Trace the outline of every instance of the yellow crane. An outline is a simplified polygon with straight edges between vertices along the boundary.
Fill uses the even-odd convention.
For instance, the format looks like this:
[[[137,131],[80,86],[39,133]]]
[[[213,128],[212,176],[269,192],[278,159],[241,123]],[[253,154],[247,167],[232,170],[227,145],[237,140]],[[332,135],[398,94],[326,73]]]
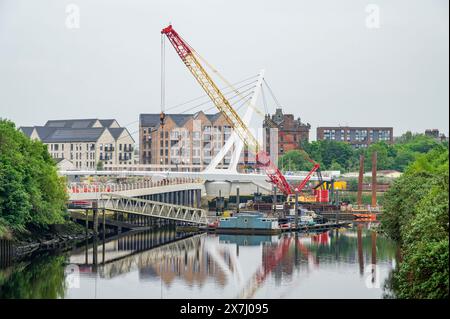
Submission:
[[[292,194],[292,189],[279,169],[270,159],[266,152],[260,146],[257,140],[221,91],[208,74],[200,62],[200,57],[193,48],[189,46],[173,28],[171,24],[161,31],[162,35],[166,35],[179,56],[189,70],[220,112],[221,112],[243,142],[256,156],[256,160],[258,167],[263,168],[272,183],[276,185],[280,191],[287,195]]]

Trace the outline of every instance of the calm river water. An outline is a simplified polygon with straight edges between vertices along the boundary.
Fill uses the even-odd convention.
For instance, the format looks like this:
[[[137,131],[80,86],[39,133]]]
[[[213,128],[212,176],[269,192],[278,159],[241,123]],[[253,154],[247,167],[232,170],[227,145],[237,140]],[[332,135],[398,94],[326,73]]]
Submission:
[[[395,265],[397,247],[393,242],[371,230],[371,224],[355,225],[351,228],[330,231],[319,234],[285,234],[274,236],[258,236],[205,234],[189,235],[176,233],[172,228],[133,234],[83,244],[69,252],[38,257],[28,262],[21,262],[0,270],[0,298],[299,298],[382,298],[389,292],[384,289],[385,282]]]

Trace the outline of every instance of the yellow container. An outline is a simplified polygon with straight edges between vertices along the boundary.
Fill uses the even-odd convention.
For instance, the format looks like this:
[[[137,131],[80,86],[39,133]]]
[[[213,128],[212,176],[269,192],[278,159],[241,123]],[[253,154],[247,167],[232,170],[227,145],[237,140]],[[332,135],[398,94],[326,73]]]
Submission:
[[[231,215],[230,211],[224,211],[223,213],[223,217],[230,217]]]
[[[345,181],[335,181],[334,184],[334,189],[337,190],[346,190],[347,188],[347,182]],[[331,189],[331,187],[329,187],[329,183],[331,182],[324,182],[324,184],[323,184],[326,189]]]

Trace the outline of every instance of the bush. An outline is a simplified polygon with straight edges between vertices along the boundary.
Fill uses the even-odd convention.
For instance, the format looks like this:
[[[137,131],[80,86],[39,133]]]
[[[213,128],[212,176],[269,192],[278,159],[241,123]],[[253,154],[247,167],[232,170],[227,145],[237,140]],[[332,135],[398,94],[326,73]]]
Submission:
[[[381,227],[388,235],[400,242],[403,259],[392,277],[392,286],[398,298],[448,298],[449,240],[449,220],[448,195],[449,187],[448,183],[449,171],[448,149],[434,149],[427,154],[421,156],[413,163],[409,165],[404,175],[397,179],[384,197],[384,211],[381,221]]]
[[[51,224],[63,222],[66,209],[65,181],[57,175],[56,164],[50,156],[45,145],[38,141],[33,141],[17,130],[12,122],[5,120],[0,120],[0,223],[11,230],[21,232],[26,230],[27,225],[32,224],[39,227],[45,227]]]

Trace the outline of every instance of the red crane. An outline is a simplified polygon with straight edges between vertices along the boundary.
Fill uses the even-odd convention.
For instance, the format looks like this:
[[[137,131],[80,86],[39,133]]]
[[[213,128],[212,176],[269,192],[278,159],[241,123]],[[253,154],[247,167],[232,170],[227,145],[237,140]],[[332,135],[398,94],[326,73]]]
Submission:
[[[256,158],[257,166],[263,169],[269,178],[270,182],[277,186],[278,189],[286,195],[289,195],[293,193],[291,188],[284,176],[278,168],[270,159],[266,152],[260,146],[257,140],[220,90],[206,71],[199,61],[202,58],[196,53],[194,49],[187,44],[172,27],[172,24],[162,30],[161,34],[166,35],[179,56],[186,66],[203,89],[210,98],[217,108],[223,115],[249,150],[255,152]]]

